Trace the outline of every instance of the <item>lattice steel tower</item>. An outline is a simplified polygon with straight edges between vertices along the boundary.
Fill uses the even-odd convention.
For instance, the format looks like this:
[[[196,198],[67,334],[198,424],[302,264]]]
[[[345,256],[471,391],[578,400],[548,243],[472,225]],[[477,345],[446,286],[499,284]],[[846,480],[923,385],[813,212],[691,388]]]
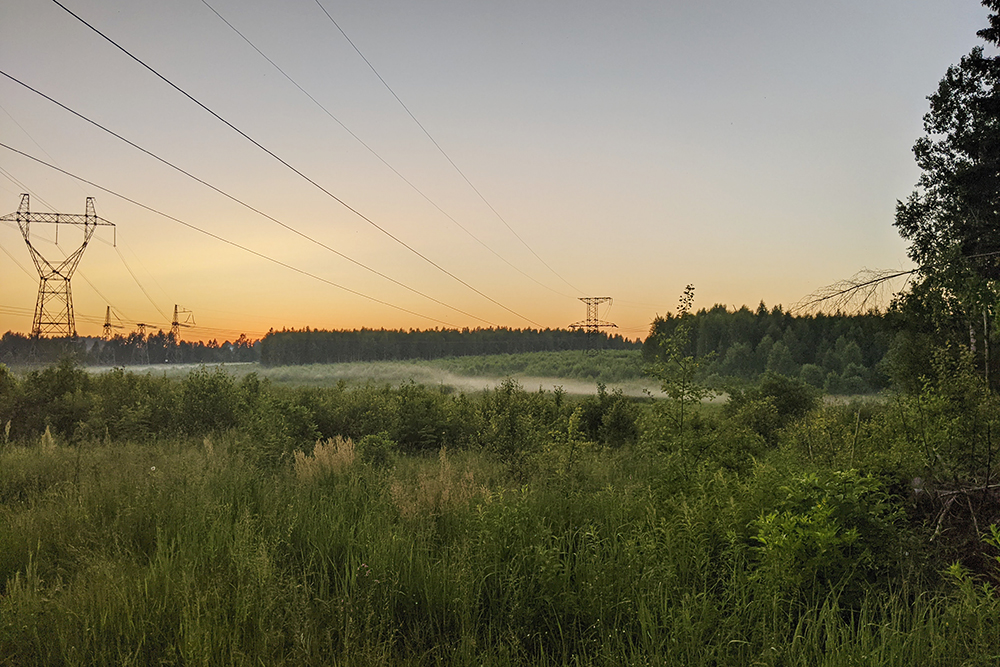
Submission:
[[[572,329],[582,329],[591,334],[596,334],[603,328],[617,328],[616,324],[610,322],[606,322],[599,319],[599,306],[603,303],[607,303],[610,305],[613,301],[611,297],[581,297],[580,300],[587,304],[587,316],[585,320],[568,325]]]
[[[174,339],[174,343],[180,342],[180,328],[187,327],[195,326],[194,316],[192,311],[175,304],[171,326],[171,333]],[[179,319],[183,314],[184,320]]]
[[[77,337],[70,281],[82,257],[84,251],[98,226],[109,226],[114,228],[114,224],[96,216],[92,196],[86,199],[85,214],[29,213],[29,194],[22,194],[20,205],[16,213],[3,216],[0,220],[17,223],[38,272],[40,280],[31,334],[34,339],[46,334],[58,337]],[[79,248],[62,260],[55,263],[48,261],[30,241],[30,223],[55,224],[57,244],[58,240],[58,225],[65,224],[83,227],[83,240]]]

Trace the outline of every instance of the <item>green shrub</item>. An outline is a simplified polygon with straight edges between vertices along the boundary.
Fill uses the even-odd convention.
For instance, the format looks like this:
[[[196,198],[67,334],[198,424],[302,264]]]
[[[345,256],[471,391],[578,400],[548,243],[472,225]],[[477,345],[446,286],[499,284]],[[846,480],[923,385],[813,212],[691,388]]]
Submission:
[[[182,428],[181,401],[178,383],[164,377],[126,372],[121,368],[117,368],[95,376],[91,384],[94,397],[94,408],[88,425],[90,433],[97,437],[107,436],[120,439],[142,439],[162,436],[179,432]]]
[[[232,428],[238,424],[239,416],[240,398],[233,378],[220,368],[210,371],[202,367],[189,373],[182,382],[181,395],[181,410],[183,417],[183,427],[187,433],[195,435]]]
[[[638,428],[636,424],[638,409],[633,401],[624,395],[621,389],[616,389],[609,393],[604,383],[599,382],[597,386],[598,392],[596,396],[585,398],[580,404],[580,423],[585,439],[615,447],[635,442],[638,436]]]
[[[819,403],[818,391],[801,381],[773,373],[766,373],[755,387],[743,390],[734,388],[730,390],[730,397],[723,410],[724,416],[737,425],[747,428],[757,433],[773,446],[776,442],[778,432],[794,421],[803,417]]]
[[[803,364],[800,370],[799,379],[806,384],[817,389],[822,389],[828,372],[821,366],[814,364]]]
[[[833,591],[840,591],[843,603],[857,604],[867,586],[888,582],[887,576],[898,561],[899,526],[904,516],[902,510],[889,496],[878,478],[848,470],[798,475],[780,489],[776,506],[752,523],[759,569],[756,578],[767,587],[815,601]]]
[[[389,466],[397,452],[397,444],[384,432],[362,436],[356,444],[356,448],[362,461],[380,470]]]
[[[88,420],[93,403],[93,398],[90,392],[90,377],[71,357],[65,357],[57,365],[30,372],[21,383],[21,400],[12,419],[12,430],[16,437],[30,437],[40,435],[48,426],[56,434],[68,438],[77,434],[78,428]]]

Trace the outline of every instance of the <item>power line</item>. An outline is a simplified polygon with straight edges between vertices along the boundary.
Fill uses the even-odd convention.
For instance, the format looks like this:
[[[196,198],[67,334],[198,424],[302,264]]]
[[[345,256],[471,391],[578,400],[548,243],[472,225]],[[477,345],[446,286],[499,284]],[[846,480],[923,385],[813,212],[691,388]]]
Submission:
[[[203,4],[231,29],[293,85],[352,137],[427,202],[483,247],[514,270],[540,286],[566,298],[573,298],[554,289],[530,275],[505,258],[456,219],[407,178],[336,116],[250,40],[244,33],[237,28],[218,11],[206,0],[202,0]]]
[[[141,283],[126,261],[120,250],[116,246],[115,248],[116,252],[121,260],[127,271],[142,292],[146,297],[148,301],[152,304],[154,308],[165,320],[170,321],[170,318],[161,310]]]
[[[41,145],[16,119],[7,109],[0,105],[0,108],[10,119],[29,139],[45,155],[54,163],[56,162],[55,158],[44,149]],[[39,197],[33,193],[30,193],[54,211],[57,210]],[[86,197],[86,193],[78,183],[75,184]]]
[[[82,271],[78,271],[77,275],[85,281],[104,302],[115,310],[118,310],[102,292],[90,281]],[[67,253],[60,246],[59,250],[66,258]]]
[[[314,0],[318,6],[368,66],[385,87],[428,138],[477,195],[507,228],[545,267],[576,292],[583,292],[571,284],[560,274],[541,258],[537,253],[513,228],[472,182],[409,109],[367,58],[326,9],[319,0]]]
[[[77,175],[62,169],[41,159],[2,143],[1,147],[23,156],[33,161],[130,203],[143,209],[178,223],[193,230],[270,262],[360,297],[400,311],[454,328],[456,325],[408,309],[371,296],[339,284],[242,245],[151,207]]]
[[[273,222],[283,228],[320,247],[350,262],[355,265],[413,293],[473,319],[495,326],[495,324],[442,301],[385,274],[343,253],[311,236],[264,212],[180,167],[171,162],[64,104],[0,69],[0,74],[12,81],[88,123],[109,134],[167,166],[251,211]]]
[[[58,0],[51,0],[56,4],[129,57],[214,117],[325,194],[394,241],[435,268],[492,303],[518,317],[540,327],[540,324],[517,312],[489,296],[441,266],[366,216],[269,149],[178,86],[112,39],[69,9]]]
[[[22,188],[21,192],[27,192],[39,200],[52,211],[57,210],[44,199],[39,196],[25,184],[0,166],[0,173],[12,182]]]
[[[7,249],[0,245],[0,250],[10,258],[12,262],[34,282],[36,275],[27,270]]]
[[[171,296],[167,293],[142,261],[138,254],[121,238],[116,238],[116,241],[113,245],[101,239],[97,239],[97,240],[117,249],[121,246],[123,246],[130,251],[135,259],[146,274],[152,281],[156,288],[160,290],[161,294],[170,300]]]

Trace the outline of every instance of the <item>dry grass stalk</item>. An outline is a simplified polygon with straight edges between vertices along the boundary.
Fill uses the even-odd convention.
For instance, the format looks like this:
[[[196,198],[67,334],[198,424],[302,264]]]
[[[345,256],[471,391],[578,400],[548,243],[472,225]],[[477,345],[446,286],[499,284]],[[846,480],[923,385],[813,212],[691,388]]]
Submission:
[[[393,480],[390,486],[390,493],[395,504],[401,515],[408,518],[421,515],[438,515],[449,509],[467,504],[471,499],[486,494],[487,490],[483,485],[476,485],[473,472],[469,470],[462,472],[454,471],[447,456],[446,447],[442,447],[439,454],[437,468],[419,471],[414,484],[408,484],[401,480]]]
[[[354,442],[350,439],[345,439],[337,436],[326,441],[318,440],[311,455],[300,451],[294,452],[294,468],[296,476],[300,481],[310,481],[333,474],[342,474],[352,466],[356,458]]]
[[[55,450],[56,446],[54,438],[48,425],[47,425],[40,439],[40,446],[43,451],[50,452]]]

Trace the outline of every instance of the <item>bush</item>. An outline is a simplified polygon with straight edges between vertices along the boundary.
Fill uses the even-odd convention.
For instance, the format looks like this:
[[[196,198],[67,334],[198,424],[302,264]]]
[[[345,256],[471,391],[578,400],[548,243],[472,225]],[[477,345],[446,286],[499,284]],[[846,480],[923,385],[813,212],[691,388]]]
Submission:
[[[638,439],[638,428],[636,423],[638,416],[638,409],[634,402],[624,395],[621,389],[616,389],[608,394],[605,383],[597,383],[598,392],[597,396],[585,398],[580,405],[580,424],[584,437],[588,440],[615,447],[634,442]]]
[[[819,393],[812,387],[799,380],[772,373],[765,373],[757,386],[745,390],[731,389],[729,401],[724,407],[723,415],[736,424],[748,428],[762,436],[770,444],[775,444],[778,431],[784,428],[794,421],[803,417],[819,404]]]
[[[859,604],[866,586],[888,581],[884,576],[899,560],[898,545],[899,526],[904,516],[901,508],[892,502],[878,478],[848,470],[810,473],[793,478],[789,484],[781,488],[777,506],[752,523],[760,569],[756,577],[767,586],[802,596],[814,601],[832,591],[841,591],[841,604]]]
[[[379,433],[362,436],[356,445],[357,450],[362,461],[376,468],[388,468],[397,450],[397,443],[392,440],[385,431]]]
[[[57,365],[30,372],[21,384],[21,402],[12,418],[12,429],[18,437],[28,437],[39,434],[49,427],[55,433],[63,437],[70,438],[77,434],[78,427],[88,420],[94,399],[90,391],[90,377],[71,357],[65,357]]]
[[[144,439],[176,432],[182,428],[182,418],[177,383],[164,377],[155,377],[150,374],[126,373],[121,367],[93,377],[94,407],[88,427],[93,435],[99,437],[105,435],[113,438],[134,439]]]
[[[212,431],[229,429],[237,425],[238,421],[239,398],[233,378],[220,368],[210,372],[204,366],[189,373],[182,383],[181,396],[181,410],[184,428],[190,434],[202,434]]]
[[[818,365],[814,364],[805,364],[800,368],[799,379],[804,383],[817,389],[823,389],[827,373],[825,369]]]

